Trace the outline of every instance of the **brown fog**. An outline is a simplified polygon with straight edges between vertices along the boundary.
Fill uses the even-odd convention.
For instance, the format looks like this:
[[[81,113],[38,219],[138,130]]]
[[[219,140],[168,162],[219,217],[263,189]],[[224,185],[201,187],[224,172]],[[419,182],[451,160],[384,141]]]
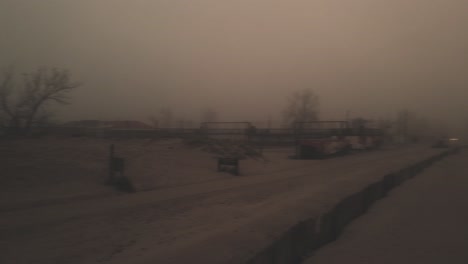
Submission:
[[[116,0],[0,0],[0,67],[12,65],[19,71],[32,70],[41,65],[68,68],[76,79],[85,84],[73,93],[73,104],[59,108],[56,118],[60,120],[85,119],[137,119],[143,121],[163,107],[171,107],[176,115],[197,120],[201,109],[208,107],[216,108],[222,120],[265,120],[269,116],[278,121],[287,96],[294,90],[312,87],[320,97],[321,119],[344,119],[347,110],[352,117],[379,118],[395,117],[397,111],[406,108],[420,115],[443,119],[452,124],[466,123],[468,106],[465,102],[468,95],[468,36],[466,32],[468,0],[360,0],[348,1],[326,0]]]

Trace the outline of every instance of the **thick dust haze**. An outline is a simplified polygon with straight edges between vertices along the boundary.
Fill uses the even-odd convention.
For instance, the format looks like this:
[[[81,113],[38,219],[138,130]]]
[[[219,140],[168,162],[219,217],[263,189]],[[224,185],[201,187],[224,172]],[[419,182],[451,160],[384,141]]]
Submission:
[[[444,119],[451,124],[466,122],[468,88],[468,37],[466,33],[468,2],[463,0],[364,0],[348,1],[326,0],[239,0],[233,1],[211,0],[99,0],[40,0],[0,0],[0,57],[1,67],[12,65],[19,71],[32,70],[41,65],[70,69],[75,80],[81,81],[85,84],[73,93],[73,103],[57,111],[57,118],[61,120],[92,119],[130,119],[145,120],[162,107],[171,107],[177,116],[197,120],[201,109],[208,107],[217,109],[221,120],[266,120],[269,116],[278,121],[288,95],[296,89],[312,88],[320,97],[321,119],[344,119],[348,110],[350,115],[376,119],[394,117],[399,110],[407,108],[421,115]]]

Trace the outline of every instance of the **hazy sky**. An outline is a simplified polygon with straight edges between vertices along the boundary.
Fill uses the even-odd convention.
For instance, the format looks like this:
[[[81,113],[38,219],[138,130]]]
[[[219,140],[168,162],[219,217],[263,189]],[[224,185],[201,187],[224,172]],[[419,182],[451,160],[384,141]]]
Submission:
[[[322,118],[343,119],[347,109],[353,115],[374,118],[391,116],[398,110],[406,107],[424,115],[457,118],[466,116],[468,105],[465,101],[468,95],[468,1],[462,0],[190,0],[0,0],[0,68],[14,64],[18,69],[32,69],[41,65],[68,68],[76,79],[85,82],[84,86],[74,92],[72,105],[61,108],[59,117],[63,119],[145,119],[162,107],[171,106],[177,114],[197,119],[201,108],[208,107],[217,108],[221,117],[238,120],[266,119],[269,114],[277,119],[287,97],[293,90],[311,87],[320,95]]]

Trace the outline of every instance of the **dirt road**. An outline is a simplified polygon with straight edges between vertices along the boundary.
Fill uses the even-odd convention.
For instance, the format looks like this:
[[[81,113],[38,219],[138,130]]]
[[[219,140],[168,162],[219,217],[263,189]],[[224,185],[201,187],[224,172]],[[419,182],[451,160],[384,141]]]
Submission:
[[[92,199],[72,200],[32,207],[10,208],[0,211],[0,263],[190,263],[195,257],[198,263],[239,263],[268,243],[295,221],[314,212],[318,213],[325,207],[335,203],[346,195],[395,170],[433,155],[439,151],[423,146],[419,147],[388,149],[363,153],[333,159],[313,161],[299,161],[291,166],[280,166],[267,172],[238,177],[224,177],[216,180],[138,193],[96,197]]]
[[[468,153],[451,156],[435,164],[418,176],[392,191],[386,198],[378,202],[364,215],[348,226],[338,240],[320,249],[305,264],[325,264],[346,263],[351,264],[366,263],[396,263],[400,264],[429,263],[468,263],[468,179],[467,175],[468,167]]]

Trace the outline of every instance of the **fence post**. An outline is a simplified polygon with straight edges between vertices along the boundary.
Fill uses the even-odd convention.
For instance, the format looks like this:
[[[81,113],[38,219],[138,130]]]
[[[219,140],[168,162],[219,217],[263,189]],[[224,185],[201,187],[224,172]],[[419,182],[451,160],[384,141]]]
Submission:
[[[108,182],[109,184],[113,184],[114,182],[114,170],[113,166],[114,152],[114,144],[111,144],[109,147],[109,152],[108,169],[109,175]]]

